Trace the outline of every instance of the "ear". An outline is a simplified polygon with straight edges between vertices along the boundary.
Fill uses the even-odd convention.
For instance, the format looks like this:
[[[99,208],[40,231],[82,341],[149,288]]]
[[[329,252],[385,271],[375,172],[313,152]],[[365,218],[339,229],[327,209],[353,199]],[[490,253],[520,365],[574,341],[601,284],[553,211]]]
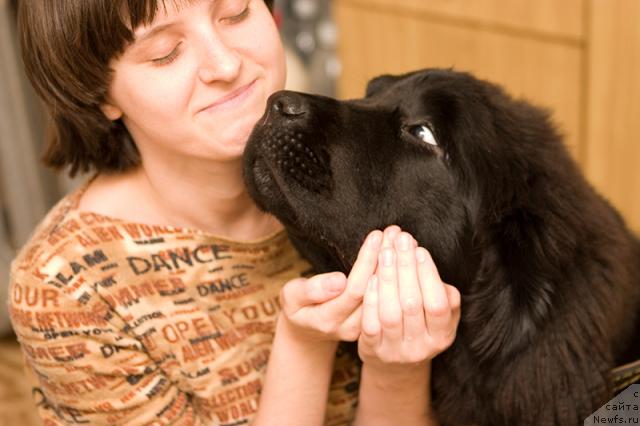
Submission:
[[[110,121],[114,121],[119,119],[121,118],[123,114],[122,110],[113,104],[108,102],[106,102],[101,105],[100,104],[100,108],[103,113]]]
[[[400,77],[391,75],[382,75],[370,80],[368,84],[366,89],[366,93],[365,97],[369,97],[385,89],[391,85],[395,82],[400,79]]]

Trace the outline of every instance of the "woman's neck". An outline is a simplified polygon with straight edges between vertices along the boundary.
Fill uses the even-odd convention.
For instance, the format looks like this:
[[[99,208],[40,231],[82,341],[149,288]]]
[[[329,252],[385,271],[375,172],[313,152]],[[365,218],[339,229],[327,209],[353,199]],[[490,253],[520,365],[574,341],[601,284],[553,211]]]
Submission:
[[[190,162],[177,167],[175,163],[168,167],[140,167],[128,173],[113,175],[100,175],[94,180],[81,200],[80,208],[132,221],[153,224],[194,228],[215,235],[242,241],[256,240],[282,229],[282,225],[272,216],[259,210],[246,191],[242,177],[242,165],[241,160],[211,164],[211,163]]]

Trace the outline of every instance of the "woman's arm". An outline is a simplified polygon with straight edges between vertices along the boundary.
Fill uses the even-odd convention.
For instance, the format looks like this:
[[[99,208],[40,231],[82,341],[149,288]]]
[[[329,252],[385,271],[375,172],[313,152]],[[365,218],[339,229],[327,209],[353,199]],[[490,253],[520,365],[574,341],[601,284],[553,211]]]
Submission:
[[[333,363],[338,342],[303,339],[297,334],[282,316],[278,322],[263,389],[259,403],[259,412],[252,426],[288,426],[307,425],[311,426],[323,424]]]
[[[419,366],[414,370],[406,370],[394,371],[390,369],[379,370],[366,364],[362,367],[359,402],[354,426],[367,426],[371,425],[380,426],[435,426],[437,423],[431,412],[430,378],[431,362]]]
[[[408,425],[425,426],[437,424],[431,408],[430,381],[431,360],[453,343],[460,316],[460,294],[454,287],[443,283],[429,254],[424,248],[417,247],[416,241],[407,233],[400,233],[398,226],[385,229],[382,249],[376,273],[371,279],[363,301],[362,327],[358,345],[359,354],[363,362],[362,378],[360,385],[360,400],[355,425],[362,426]]]
[[[278,320],[264,385],[254,426],[289,425],[296,426],[300,425],[311,426],[323,424],[336,349],[339,341],[355,341],[359,337],[362,312],[361,305],[369,277],[375,272],[378,252],[382,237],[381,231],[373,231],[366,240],[347,279],[342,273],[332,273],[317,275],[309,279],[297,279],[286,284],[280,294],[282,312]]]

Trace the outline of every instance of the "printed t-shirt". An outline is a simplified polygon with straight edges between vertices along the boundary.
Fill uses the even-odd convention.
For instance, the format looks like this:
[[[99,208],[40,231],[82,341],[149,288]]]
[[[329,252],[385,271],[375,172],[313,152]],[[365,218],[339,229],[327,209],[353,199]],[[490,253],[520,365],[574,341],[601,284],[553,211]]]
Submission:
[[[278,297],[280,288],[287,281],[310,272],[310,266],[296,251],[283,231],[256,242],[235,242],[190,229],[138,224],[78,210],[80,197],[86,188],[86,184],[59,202],[46,217],[12,264],[9,303],[11,319],[23,350],[26,372],[32,384],[35,401],[45,425],[70,424],[141,425],[154,424],[201,425],[248,425],[255,414],[273,338],[276,318],[280,310]],[[353,419],[356,401],[358,370],[351,356],[340,352],[336,357],[326,416],[326,425],[346,425]]]

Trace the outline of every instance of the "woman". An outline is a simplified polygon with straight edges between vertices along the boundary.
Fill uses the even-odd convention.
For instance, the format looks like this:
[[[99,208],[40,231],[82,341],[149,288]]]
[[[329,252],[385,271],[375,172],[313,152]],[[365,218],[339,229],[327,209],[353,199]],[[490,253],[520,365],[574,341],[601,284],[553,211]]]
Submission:
[[[284,87],[285,73],[283,49],[269,11],[272,3],[259,0],[199,0],[185,1],[127,0],[24,0],[19,7],[21,38],[27,73],[52,114],[54,131],[43,158],[50,167],[95,173],[94,177],[52,209],[13,263],[10,308],[14,326],[22,345],[38,408],[46,424],[243,424],[266,425],[363,424],[434,424],[429,408],[430,360],[452,343],[459,316],[459,293],[440,280],[427,252],[396,226],[370,233],[348,278],[339,272],[301,278],[310,266],[294,251],[277,219],[257,209],[243,186],[240,156],[253,125],[263,113],[268,95]],[[349,354],[336,353],[338,340],[356,341],[363,364],[358,392],[358,370]]]

